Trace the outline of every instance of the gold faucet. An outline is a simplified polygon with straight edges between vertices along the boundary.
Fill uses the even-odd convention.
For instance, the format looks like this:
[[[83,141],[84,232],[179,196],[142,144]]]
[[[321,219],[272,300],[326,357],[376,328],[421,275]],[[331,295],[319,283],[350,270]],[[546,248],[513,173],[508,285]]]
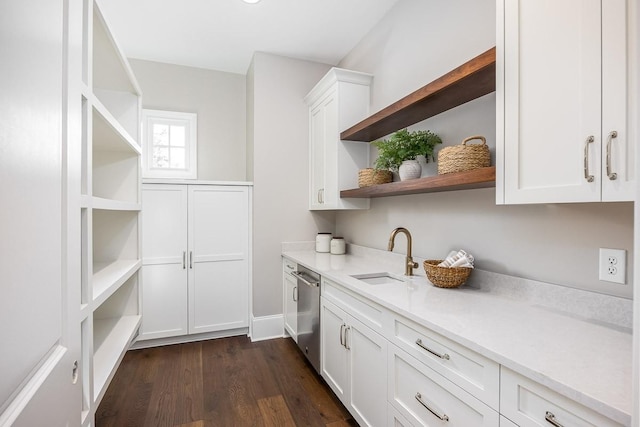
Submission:
[[[418,263],[414,262],[412,258],[412,238],[410,233],[407,229],[402,227],[398,227],[392,231],[388,244],[388,251],[392,251],[394,247],[394,241],[397,234],[401,232],[405,234],[407,238],[407,250],[405,266],[405,276],[413,276],[413,268],[418,268]]]

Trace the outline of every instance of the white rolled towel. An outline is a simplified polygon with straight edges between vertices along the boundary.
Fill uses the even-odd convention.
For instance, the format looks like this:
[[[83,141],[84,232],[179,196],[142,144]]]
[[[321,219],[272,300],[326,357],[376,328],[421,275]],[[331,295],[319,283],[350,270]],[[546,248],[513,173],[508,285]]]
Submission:
[[[437,266],[442,267],[452,268],[455,267],[463,267],[474,268],[474,257],[463,250],[450,252],[445,259]]]

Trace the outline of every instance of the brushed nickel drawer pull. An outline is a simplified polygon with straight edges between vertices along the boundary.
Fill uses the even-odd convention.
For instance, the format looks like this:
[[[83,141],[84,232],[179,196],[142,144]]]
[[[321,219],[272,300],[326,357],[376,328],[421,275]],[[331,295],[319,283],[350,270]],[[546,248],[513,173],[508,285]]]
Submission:
[[[296,297],[297,290],[297,286],[293,288],[292,297],[293,301],[296,302],[297,300],[297,295]]]
[[[607,175],[610,180],[617,180],[617,173],[611,171],[611,148],[612,140],[618,136],[617,131],[613,131],[609,133],[607,140],[606,157],[606,167]]]
[[[340,342],[341,346],[345,346],[343,335],[344,333],[344,329],[346,325],[344,324],[342,324],[340,328]]]
[[[444,360],[449,360],[450,356],[447,353],[441,354],[430,349],[423,344],[421,338],[417,338],[415,343],[420,347],[430,353]]]
[[[590,135],[587,139],[585,144],[584,153],[584,177],[586,181],[590,183],[594,181],[594,176],[589,174],[589,144],[594,142],[595,140],[594,136]]]
[[[435,416],[441,420],[444,421],[449,421],[449,417],[445,414],[440,415],[435,411],[428,406],[422,399],[422,397],[420,393],[416,393],[415,398],[420,404]]]
[[[556,427],[563,427],[563,425],[559,423],[555,420],[555,415],[552,413],[548,411],[546,411],[545,418],[546,421]]]

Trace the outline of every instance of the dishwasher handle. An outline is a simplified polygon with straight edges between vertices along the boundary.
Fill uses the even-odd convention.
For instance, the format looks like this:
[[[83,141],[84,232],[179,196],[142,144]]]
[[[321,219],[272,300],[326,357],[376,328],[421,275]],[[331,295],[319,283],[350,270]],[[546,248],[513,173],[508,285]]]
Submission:
[[[295,276],[298,280],[302,281],[305,284],[312,287],[318,287],[319,285],[319,281],[309,277],[303,273],[296,271],[291,272],[291,274]]]

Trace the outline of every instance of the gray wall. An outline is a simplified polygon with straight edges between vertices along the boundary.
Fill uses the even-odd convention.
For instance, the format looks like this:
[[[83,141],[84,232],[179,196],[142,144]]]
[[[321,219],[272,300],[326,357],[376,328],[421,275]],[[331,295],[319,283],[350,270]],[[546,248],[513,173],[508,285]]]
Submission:
[[[282,241],[313,240],[318,231],[333,231],[335,217],[334,213],[311,213],[308,209],[308,109],[302,99],[331,67],[323,64],[291,59],[263,53],[255,53],[248,73],[247,90],[253,110],[247,127],[252,138],[248,145],[254,149],[248,155],[248,164],[253,164],[253,170],[247,172],[254,180],[253,251],[253,315],[257,317],[282,313],[282,274],[280,257]]]
[[[441,258],[453,249],[463,248],[475,256],[480,269],[627,297],[632,297],[632,286],[612,284],[598,281],[598,247],[627,249],[628,283],[631,283],[633,252],[633,205],[629,203],[611,203],[495,206],[495,189],[486,189],[373,199],[369,211],[339,212],[336,217],[336,232],[345,236],[348,242],[385,250],[390,231],[399,225],[409,228],[414,238],[414,255],[427,258]],[[373,73],[375,77],[372,90],[372,111],[377,111],[469,59],[495,45],[495,2],[491,0],[458,0],[446,2],[431,0],[401,0],[360,44],[341,61],[340,67]],[[495,146],[495,95],[491,94],[418,124],[417,128],[433,130],[440,134],[447,145],[458,144],[464,137],[476,134],[485,134],[493,150]],[[424,174],[436,174],[435,165],[429,165]],[[404,252],[404,244],[397,244],[397,251]]]
[[[129,60],[143,92],[143,108],[198,113],[198,180],[246,181],[246,95],[245,91],[246,81],[245,75],[134,59]]]

